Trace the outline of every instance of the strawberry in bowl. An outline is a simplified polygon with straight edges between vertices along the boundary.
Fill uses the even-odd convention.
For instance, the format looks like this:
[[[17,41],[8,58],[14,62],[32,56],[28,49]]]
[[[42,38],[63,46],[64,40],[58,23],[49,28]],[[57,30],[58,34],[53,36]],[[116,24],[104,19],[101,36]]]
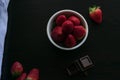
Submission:
[[[72,50],[76,49],[82,45],[86,40],[88,36],[88,25],[84,17],[79,13],[73,10],[61,10],[52,15],[48,22],[47,27],[47,34],[48,38],[53,45],[60,49],[65,50]]]

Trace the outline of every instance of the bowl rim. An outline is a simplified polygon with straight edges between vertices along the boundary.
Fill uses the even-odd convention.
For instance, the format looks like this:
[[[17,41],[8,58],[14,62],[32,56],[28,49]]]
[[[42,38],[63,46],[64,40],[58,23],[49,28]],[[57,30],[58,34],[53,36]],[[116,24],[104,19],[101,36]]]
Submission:
[[[88,28],[88,24],[84,17],[82,16],[83,15],[74,10],[68,9],[62,9],[64,10],[60,10],[56,12],[52,15],[48,21],[47,26],[47,31],[46,29],[48,38],[53,45],[60,49],[65,50],[72,50],[76,49],[81,46],[82,46],[82,45],[86,40],[88,36],[88,31],[89,33]],[[78,16],[82,17],[80,18],[84,21],[84,25],[86,26],[84,26],[86,30],[86,32],[85,36],[80,43],[79,43],[73,47],[69,48],[65,47],[63,47],[54,42],[50,34],[50,26],[51,22],[55,17],[56,16],[62,12],[71,12]]]

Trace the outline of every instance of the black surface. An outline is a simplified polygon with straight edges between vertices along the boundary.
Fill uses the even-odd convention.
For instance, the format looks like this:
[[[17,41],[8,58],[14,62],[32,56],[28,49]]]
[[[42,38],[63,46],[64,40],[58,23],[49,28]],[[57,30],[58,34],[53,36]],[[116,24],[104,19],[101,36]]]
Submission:
[[[2,71],[2,80],[12,80],[10,72],[10,68],[13,62],[17,60],[18,61],[20,61],[23,65],[26,73],[27,72],[28,73],[31,69],[35,67],[40,69],[40,80],[111,80],[115,79],[118,80],[120,79],[119,74],[120,76],[120,46],[119,48],[120,42],[120,15],[119,5],[120,1],[118,0],[11,0],[8,10],[9,12],[9,17],[8,30],[6,38],[4,56]],[[63,51],[53,46],[47,38],[46,29],[47,22],[51,15],[52,15],[57,11],[62,9],[71,9],[76,11],[82,14],[86,19],[88,23],[89,27],[89,35],[86,42],[85,41],[84,45],[77,49],[72,51]],[[64,68],[72,61],[86,55],[86,54],[90,56],[90,57],[93,61],[95,65],[93,69],[89,71],[89,75],[85,78],[80,77],[79,75],[74,77],[68,77],[64,72]],[[103,20],[102,24],[98,25],[92,22],[89,18],[88,13],[88,7],[94,5],[99,5],[103,11]]]

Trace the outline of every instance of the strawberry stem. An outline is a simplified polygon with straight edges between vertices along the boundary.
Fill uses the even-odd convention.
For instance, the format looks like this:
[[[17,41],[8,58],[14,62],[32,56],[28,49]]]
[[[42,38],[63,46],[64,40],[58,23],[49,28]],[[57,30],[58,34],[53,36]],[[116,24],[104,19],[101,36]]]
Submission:
[[[94,5],[93,7],[89,7],[89,13],[91,13],[95,11],[97,9],[101,7]]]

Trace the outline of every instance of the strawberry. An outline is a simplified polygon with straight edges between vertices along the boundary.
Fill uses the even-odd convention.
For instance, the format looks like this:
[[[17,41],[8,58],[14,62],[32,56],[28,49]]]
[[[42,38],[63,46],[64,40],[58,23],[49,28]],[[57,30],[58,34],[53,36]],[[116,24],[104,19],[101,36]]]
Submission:
[[[65,42],[66,47],[70,47],[68,48],[75,46],[76,45],[76,41],[73,35],[71,34],[69,34],[66,39]]]
[[[102,22],[102,9],[101,11],[100,7],[99,7],[93,6],[95,7],[90,7],[89,10],[89,15],[91,19],[95,22],[99,24]]]
[[[63,22],[67,20],[66,16],[64,15],[59,15],[56,19],[56,24],[58,25],[62,25]]]
[[[25,73],[24,72],[21,76],[16,79],[17,80],[25,80],[27,74]]]
[[[15,62],[14,62],[11,68],[11,72],[14,77],[15,75],[15,77],[20,75],[23,71],[23,67],[21,63],[17,61]]]
[[[82,26],[75,26],[73,32],[74,37],[78,40],[82,39],[84,36],[85,36],[86,32],[85,28]]]
[[[26,79],[27,80],[39,80],[39,70],[37,68],[33,68],[29,73]]]
[[[70,20],[66,20],[62,25],[62,29],[63,33],[68,34],[72,32],[74,27],[73,21],[72,23]]]
[[[74,23],[74,25],[80,25],[80,19],[75,16],[70,16],[68,19]]]
[[[59,42],[63,41],[64,37],[62,30],[62,27],[61,26],[57,26],[52,30],[51,35],[52,39],[56,42]]]

